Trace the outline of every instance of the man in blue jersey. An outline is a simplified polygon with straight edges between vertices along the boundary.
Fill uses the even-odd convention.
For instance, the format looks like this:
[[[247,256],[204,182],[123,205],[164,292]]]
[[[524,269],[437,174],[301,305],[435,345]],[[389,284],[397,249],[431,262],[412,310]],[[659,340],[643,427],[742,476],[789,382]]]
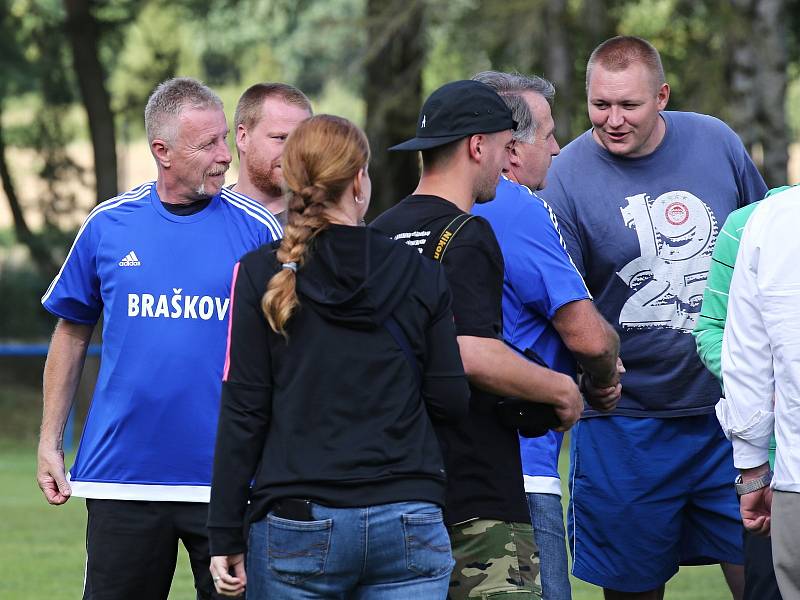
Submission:
[[[273,213],[282,225],[286,225],[287,199],[283,193],[283,180],[281,166],[281,157],[285,140],[298,124],[313,115],[310,102],[303,92],[293,86],[282,83],[258,83],[247,89],[240,98],[235,111],[234,122],[237,150],[240,162],[239,178],[232,190],[256,200]]]
[[[654,599],[663,597],[664,585],[682,565],[721,563],[734,598],[741,598],[743,584],[741,531],[730,446],[716,420],[714,410],[720,387],[697,358],[692,335],[719,226],[731,211],[763,197],[767,188],[738,137],[722,121],[694,113],[665,111],[670,92],[656,48],[641,38],[617,36],[596,47],[588,62],[586,75],[589,117],[593,127],[568,145],[554,161],[543,197],[556,211],[567,248],[603,316],[616,326],[627,371],[622,378],[622,397],[611,415],[588,410],[572,433],[571,507],[568,512],[574,575],[604,588],[606,598]]]
[[[541,78],[489,71],[480,73],[473,78],[490,86],[503,98],[518,123],[509,152],[509,165],[497,188],[494,202],[474,206],[473,213],[483,216],[490,222],[500,245],[505,263],[505,277],[503,289],[503,336],[520,350],[534,351],[552,370],[576,377],[576,357],[584,368],[584,388],[598,393],[585,395],[593,407],[603,410],[613,409],[619,397],[619,376],[616,363],[619,345],[617,334],[595,309],[583,280],[570,259],[560,235],[555,216],[546,203],[532,192],[542,188],[553,156],[560,153],[550,106],[555,93],[554,85]],[[571,599],[557,460],[564,433],[549,431],[545,436],[534,438],[519,437],[525,486],[536,544],[539,548],[542,597],[551,600]]]
[[[145,127],[159,178],[96,206],[83,223],[59,273],[42,298],[44,307],[59,318],[48,353],[44,376],[44,407],[38,456],[38,482],[48,502],[62,505],[73,495],[87,498],[87,560],[84,599],[167,599],[175,565],[178,539],[189,552],[198,598],[216,598],[210,573],[205,525],[227,329],[232,266],[244,253],[281,236],[281,228],[273,216],[255,201],[222,191],[231,156],[226,141],[228,130],[221,100],[207,87],[193,79],[182,78],[165,81],[152,93],[145,110]],[[74,464],[66,476],[62,446],[64,424],[75,395],[89,339],[100,316],[103,320],[103,348],[100,372]]]

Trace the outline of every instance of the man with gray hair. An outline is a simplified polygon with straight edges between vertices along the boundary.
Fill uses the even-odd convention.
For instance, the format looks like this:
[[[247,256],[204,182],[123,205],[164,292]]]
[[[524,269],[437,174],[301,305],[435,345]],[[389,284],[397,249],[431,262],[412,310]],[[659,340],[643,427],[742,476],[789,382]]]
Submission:
[[[268,211],[252,199],[224,197],[221,192],[231,157],[226,141],[228,129],[222,103],[216,94],[197,80],[181,77],[161,83],[150,97],[145,112],[145,127],[159,177],[97,206],[86,218],[60,271],[41,300],[45,308],[59,318],[50,346],[44,373],[43,416],[38,454],[38,482],[49,504],[62,505],[73,495],[85,498],[88,511],[84,599],[167,599],[173,575],[179,539],[189,552],[198,599],[217,598],[210,573],[206,520],[227,329],[231,274],[238,259],[249,251],[280,237],[281,227]],[[101,367],[74,464],[66,475],[62,445],[65,421],[73,403],[89,341],[101,315],[104,323]]]
[[[497,187],[494,202],[474,206],[473,213],[485,217],[492,226],[501,248],[505,264],[503,295],[503,336],[518,350],[545,363],[555,378],[561,373],[576,377],[577,363],[582,367],[582,388],[588,401],[599,410],[611,410],[619,397],[618,338],[613,329],[596,310],[582,278],[575,268],[560,235],[557,220],[547,204],[533,192],[543,187],[552,157],[559,153],[550,106],[555,93],[553,85],[541,77],[488,71],[477,74],[474,78],[490,86],[503,98],[518,123],[509,152],[509,163]],[[558,467],[558,457],[564,433],[550,430],[543,437],[519,437],[525,488],[536,543],[539,548],[542,597],[551,600],[571,599]]]

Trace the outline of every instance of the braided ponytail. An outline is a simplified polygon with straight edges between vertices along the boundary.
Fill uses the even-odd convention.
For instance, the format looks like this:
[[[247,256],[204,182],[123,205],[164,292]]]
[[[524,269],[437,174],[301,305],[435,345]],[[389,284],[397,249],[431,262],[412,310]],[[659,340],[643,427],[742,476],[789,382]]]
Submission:
[[[270,279],[261,303],[262,310],[272,330],[287,338],[286,324],[299,304],[296,291],[297,271],[306,261],[312,240],[329,225],[325,212],[326,208],[335,206],[351,181],[369,160],[369,149],[365,134],[347,119],[328,115],[317,115],[302,122],[287,140],[282,157],[282,169],[289,196],[287,225],[276,257],[284,267]]]

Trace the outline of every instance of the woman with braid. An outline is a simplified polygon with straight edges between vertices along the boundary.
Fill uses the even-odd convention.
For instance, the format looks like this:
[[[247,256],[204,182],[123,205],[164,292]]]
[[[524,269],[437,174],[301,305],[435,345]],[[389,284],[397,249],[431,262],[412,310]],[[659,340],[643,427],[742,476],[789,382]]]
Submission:
[[[212,574],[221,595],[239,595],[246,587],[248,600],[295,598],[446,598],[453,561],[441,512],[445,491],[445,471],[432,421],[454,420],[466,414],[469,394],[457,346],[447,283],[439,265],[420,257],[417,251],[361,226],[370,199],[369,148],[364,132],[345,119],[321,114],[305,121],[288,137],[281,164],[290,199],[284,239],[244,256],[234,269],[231,320],[214,467],[209,522]],[[247,545],[243,533],[246,513],[250,528]]]

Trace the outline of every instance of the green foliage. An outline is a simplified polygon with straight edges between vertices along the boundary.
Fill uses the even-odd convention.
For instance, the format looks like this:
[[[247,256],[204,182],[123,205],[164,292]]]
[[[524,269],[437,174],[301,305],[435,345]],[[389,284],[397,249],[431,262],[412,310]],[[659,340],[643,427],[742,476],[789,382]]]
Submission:
[[[121,34],[136,18],[142,7],[143,2],[139,0],[104,0],[92,2],[92,13],[98,23],[102,41],[101,54],[101,59],[108,73],[115,71],[118,57],[125,41],[125,36]]]
[[[430,51],[423,78],[425,94],[432,92],[435,88],[450,80],[468,78],[480,71],[490,69],[541,73],[542,55],[541,50],[546,42],[543,32],[543,21],[542,14],[545,2],[541,0],[534,1],[514,0],[507,2],[479,2],[472,0],[458,0],[441,9],[437,6],[435,11],[430,11],[429,36]]]
[[[689,0],[639,0],[621,4],[616,12],[619,20],[618,33],[645,37],[659,49],[667,80],[671,86],[670,109],[689,110],[727,118],[728,96],[726,79],[728,54],[726,46],[726,38],[731,28],[737,26],[729,3],[716,0],[697,2]]]
[[[55,319],[41,307],[39,300],[50,281],[31,267],[23,264],[16,266],[6,261],[0,268],[0,329],[5,339],[46,339],[50,334],[55,324]]]
[[[315,109],[317,113],[325,113],[339,115],[363,126],[365,120],[366,108],[364,101],[353,94],[352,90],[344,86],[340,80],[336,79],[330,79],[326,84],[321,94],[315,102]]]
[[[34,88],[38,90],[48,105],[66,105],[77,99],[71,67],[71,58],[63,26],[64,18],[64,10],[61,2],[57,0],[11,0],[11,12],[15,22],[17,38],[26,59],[25,67],[28,71]]]
[[[481,44],[473,43],[473,37],[479,35],[478,30],[484,29],[477,25],[485,17],[480,14],[482,4],[474,0],[456,0],[435,11],[428,11],[428,58],[423,73],[423,95],[427,96],[438,87],[449,81],[468,78],[475,73],[493,67],[488,53]],[[492,30],[505,37],[501,23],[496,23]]]
[[[17,33],[18,25],[18,20],[11,12],[7,3],[3,1],[0,5],[0,55],[3,59],[0,63],[0,99],[12,94],[18,94],[33,89],[33,83],[29,73],[27,61]]]
[[[2,228],[0,231],[0,249],[7,249],[12,247],[16,242],[16,237],[12,228]]]
[[[160,81],[177,75],[198,77],[219,91],[235,88],[237,92],[232,102],[225,98],[226,106],[231,113],[239,94],[245,87],[260,81],[280,80],[294,83],[310,95],[324,97],[324,106],[342,107],[340,113],[360,118],[364,105],[358,98],[365,37],[363,25],[364,0],[338,0],[331,2],[308,0],[301,2],[250,0],[228,0],[217,2],[202,0],[181,0],[168,4],[148,0],[126,31],[110,84],[113,107],[122,120],[124,139],[136,137],[142,133],[142,112],[148,96]]]
[[[57,0],[13,0],[4,4],[0,13],[0,32],[16,48],[9,55],[2,68],[9,78],[0,86],[0,105],[11,94],[30,94],[35,91],[35,98],[28,106],[27,120],[15,123],[9,132],[11,143],[35,149],[42,159],[37,175],[47,184],[47,193],[37,200],[46,224],[51,224],[60,215],[73,212],[75,205],[74,193],[67,192],[63,182],[71,179],[81,181],[85,176],[84,170],[67,153],[66,148],[70,141],[79,135],[72,127],[72,122],[64,118],[77,98],[67,41],[63,26],[64,12],[62,3]]]
[[[317,111],[335,112],[363,124],[365,105],[361,98],[366,60],[372,51],[367,41],[366,0],[178,0],[168,3],[152,0],[107,0],[91,2],[101,30],[101,58],[108,72],[112,103],[124,143],[143,135],[142,112],[147,98],[158,82],[175,75],[195,76],[211,84],[223,96],[229,116],[242,90],[256,81],[282,80],[298,85],[312,97]],[[660,48],[672,92],[670,107],[712,113],[730,121],[729,64],[733,37],[747,31],[749,24],[740,22],[731,3],[719,0],[567,0],[557,23],[569,42],[569,59],[573,65],[573,89],[556,97],[560,123],[567,120],[572,135],[588,126],[583,95],[584,66],[590,50],[605,37],[618,33],[646,36]],[[86,119],[76,101],[78,97],[64,25],[63,0],[0,0],[0,99],[8,147],[36,148],[38,175],[48,181],[48,192],[36,200],[51,225],[75,205],[66,182],[92,183],[64,150],[72,139],[86,138]],[[445,3],[427,1],[423,31],[428,51],[423,72],[423,96],[446,81],[467,77],[488,68],[552,76],[547,71],[554,8],[560,3],[547,0],[455,0]],[[787,42],[793,67],[786,105],[793,136],[800,135],[800,62],[800,0],[786,0]]]
[[[150,94],[159,82],[176,75],[199,76],[199,60],[188,51],[189,41],[184,9],[176,5],[148,2],[140,13],[137,20],[129,27],[124,35],[124,44],[118,60],[117,68],[113,71],[109,87],[112,98],[112,106],[121,117],[138,125],[142,122],[143,109]]]
[[[365,54],[366,34],[364,0],[307,0],[303,2],[275,2],[271,14],[272,24],[265,28],[265,39],[274,50],[274,55],[279,62],[283,78],[301,88],[308,94],[317,95],[322,92],[328,79],[333,76],[341,81],[344,86],[354,90],[360,89]]]

